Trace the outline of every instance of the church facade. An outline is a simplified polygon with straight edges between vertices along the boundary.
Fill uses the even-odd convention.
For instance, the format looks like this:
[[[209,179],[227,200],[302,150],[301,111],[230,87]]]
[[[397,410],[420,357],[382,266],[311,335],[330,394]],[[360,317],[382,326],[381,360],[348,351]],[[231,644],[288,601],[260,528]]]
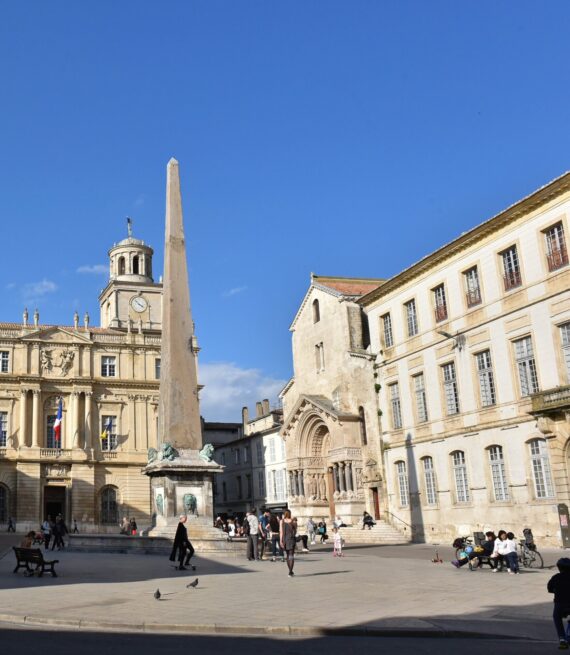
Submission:
[[[376,396],[375,362],[370,350],[366,316],[357,301],[362,295],[375,289],[383,281],[319,276],[312,275],[310,286],[290,328],[292,335],[294,376],[281,392],[284,416],[282,432],[286,445],[289,505],[294,515],[300,517],[326,518],[340,515],[346,523],[356,524],[365,510],[379,518],[381,501],[384,497],[378,411]]]
[[[140,528],[150,524],[151,505],[149,481],[141,472],[147,461],[147,449],[157,444],[160,361],[162,284],[154,282],[152,275],[152,248],[132,236],[129,229],[129,236],[109,250],[110,272],[108,284],[100,295],[101,327],[92,327],[86,314],[81,324],[76,313],[72,326],[43,325],[37,311],[30,321],[26,310],[21,324],[0,323],[0,526],[13,516],[19,530],[36,529],[46,516],[61,514],[70,526],[75,520],[81,532],[115,532],[121,516],[135,517]],[[60,408],[62,417],[60,431],[56,429]]]

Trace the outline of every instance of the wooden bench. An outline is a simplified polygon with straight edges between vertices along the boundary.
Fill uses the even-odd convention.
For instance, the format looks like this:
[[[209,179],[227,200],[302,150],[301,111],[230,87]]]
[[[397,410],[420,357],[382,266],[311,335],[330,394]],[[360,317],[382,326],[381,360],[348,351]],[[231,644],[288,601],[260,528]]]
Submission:
[[[53,577],[57,577],[54,567],[60,560],[45,561],[43,555],[40,549],[13,547],[17,561],[17,564],[13,572],[15,573],[21,568],[25,568],[27,573],[31,575],[38,572],[38,577],[41,577],[46,570],[51,573]],[[34,569],[30,569],[30,565],[35,565]]]

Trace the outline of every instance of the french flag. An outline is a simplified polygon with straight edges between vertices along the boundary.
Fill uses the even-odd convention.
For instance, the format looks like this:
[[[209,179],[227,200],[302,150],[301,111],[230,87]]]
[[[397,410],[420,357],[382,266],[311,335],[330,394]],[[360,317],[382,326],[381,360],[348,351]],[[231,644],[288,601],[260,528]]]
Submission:
[[[54,423],[54,432],[55,440],[57,447],[60,447],[61,441],[61,435],[62,413],[62,400],[60,397],[59,401],[56,419]]]

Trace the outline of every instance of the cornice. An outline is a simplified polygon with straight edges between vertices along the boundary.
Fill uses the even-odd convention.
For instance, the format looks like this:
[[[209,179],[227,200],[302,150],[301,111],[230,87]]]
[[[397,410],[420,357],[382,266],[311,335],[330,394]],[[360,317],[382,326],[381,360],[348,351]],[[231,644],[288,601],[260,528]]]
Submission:
[[[477,226],[466,232],[456,239],[446,244],[388,280],[378,288],[363,296],[357,301],[365,307],[369,306],[379,298],[398,288],[444,261],[479,242],[494,232],[543,205],[549,202],[570,189],[570,172],[565,172],[564,174]]]

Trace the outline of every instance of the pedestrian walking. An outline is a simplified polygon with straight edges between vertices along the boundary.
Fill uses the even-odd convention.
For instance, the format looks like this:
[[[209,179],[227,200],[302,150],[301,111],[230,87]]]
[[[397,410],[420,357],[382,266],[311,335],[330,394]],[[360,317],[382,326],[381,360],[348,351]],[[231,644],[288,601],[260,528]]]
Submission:
[[[308,537],[312,546],[316,544],[316,535],[317,527],[311,516],[307,521],[306,528]]]
[[[73,522],[73,532],[74,534],[78,534],[78,528],[76,519],[74,517]]]
[[[187,564],[189,563],[191,558],[194,553],[194,549],[189,540],[186,525],[187,519],[187,515],[184,514],[180,515],[171,553],[169,559],[174,563],[178,554],[178,563],[177,570],[187,570],[185,564],[185,557],[187,560]]]
[[[568,649],[570,638],[570,624],[565,631],[564,627],[563,618],[570,614],[570,558],[560,558],[557,563],[557,567],[560,572],[556,574],[547,582],[547,588],[548,592],[554,594],[553,620],[559,639],[559,649]]]
[[[255,508],[247,512],[245,521],[243,526],[246,532],[247,538],[247,559],[250,561],[259,559],[258,548],[258,542],[259,522],[257,517]]]
[[[51,529],[51,516],[48,516],[41,525],[41,529],[43,534],[44,542],[45,549],[48,550],[52,534]]]
[[[11,532],[15,533],[15,520],[13,517],[9,517],[8,521],[7,532]]]
[[[280,524],[280,541],[282,549],[285,551],[286,555],[288,570],[288,577],[294,577],[294,556],[296,541],[296,524],[292,519],[290,510],[285,510],[283,518]]]

